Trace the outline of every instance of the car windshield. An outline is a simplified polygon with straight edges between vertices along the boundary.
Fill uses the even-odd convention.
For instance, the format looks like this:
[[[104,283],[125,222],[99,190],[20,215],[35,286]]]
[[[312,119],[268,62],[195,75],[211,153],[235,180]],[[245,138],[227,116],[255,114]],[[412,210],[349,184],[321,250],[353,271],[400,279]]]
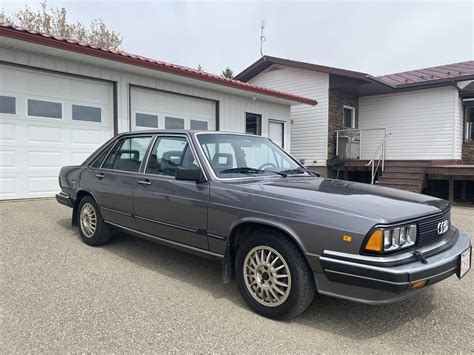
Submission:
[[[216,176],[220,178],[231,178],[249,176],[265,176],[278,175],[282,176],[293,175],[308,175],[305,169],[298,164],[278,147],[268,139],[257,136],[254,137],[250,136],[226,134],[198,134],[198,140]]]

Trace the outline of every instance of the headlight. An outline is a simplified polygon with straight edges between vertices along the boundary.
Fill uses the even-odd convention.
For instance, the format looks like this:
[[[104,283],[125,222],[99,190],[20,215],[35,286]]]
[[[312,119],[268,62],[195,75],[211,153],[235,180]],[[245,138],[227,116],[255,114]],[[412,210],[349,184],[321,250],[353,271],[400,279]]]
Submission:
[[[365,251],[382,253],[385,252],[391,252],[413,246],[415,244],[417,235],[417,228],[416,224],[410,224],[410,225],[388,228],[379,227],[375,229],[367,240],[364,249]]]

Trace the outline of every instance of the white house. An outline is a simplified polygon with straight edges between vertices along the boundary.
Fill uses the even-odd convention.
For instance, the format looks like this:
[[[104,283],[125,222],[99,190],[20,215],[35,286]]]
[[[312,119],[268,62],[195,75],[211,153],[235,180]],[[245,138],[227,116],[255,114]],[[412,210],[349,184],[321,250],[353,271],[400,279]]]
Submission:
[[[328,166],[335,154],[346,159],[346,170],[365,170],[372,157],[377,164],[383,153],[387,168],[378,179],[380,184],[417,191],[427,187],[427,180],[444,177],[450,180],[473,180],[474,167],[466,164],[474,164],[474,61],[470,61],[376,77],[364,73],[273,57],[264,56],[238,75],[236,79],[247,82],[310,97],[318,97],[318,106],[294,105],[291,111],[291,153],[309,166],[323,174],[328,174]],[[440,171],[441,166],[451,171]]]
[[[171,128],[220,130],[252,133],[270,137],[285,148],[290,144],[289,125],[291,104],[316,105],[316,100],[223,78],[200,71],[131,54],[97,47],[30,31],[3,23],[0,27],[0,199],[12,199],[51,196],[58,190],[57,177],[61,166],[80,163],[101,144],[119,132],[148,128]]]

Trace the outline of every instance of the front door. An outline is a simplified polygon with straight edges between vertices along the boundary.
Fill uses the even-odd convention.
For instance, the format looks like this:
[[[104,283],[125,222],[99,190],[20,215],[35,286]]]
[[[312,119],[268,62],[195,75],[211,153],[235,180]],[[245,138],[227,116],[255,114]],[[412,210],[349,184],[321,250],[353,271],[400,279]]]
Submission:
[[[198,164],[185,135],[163,135],[158,137],[150,153],[146,167],[138,182],[134,198],[136,222],[139,230],[145,233],[157,236],[202,249],[208,249],[208,245],[206,233],[207,229],[207,213],[209,194],[209,183],[175,180],[176,167],[180,166],[187,167],[197,167]]]
[[[116,143],[101,166],[96,169],[90,169],[91,179],[95,180],[92,186],[101,208],[101,213],[106,221],[130,228],[136,229],[136,225],[133,215],[133,197],[134,191],[137,185],[137,175],[148,147],[152,139],[152,135],[143,135],[124,138]]]

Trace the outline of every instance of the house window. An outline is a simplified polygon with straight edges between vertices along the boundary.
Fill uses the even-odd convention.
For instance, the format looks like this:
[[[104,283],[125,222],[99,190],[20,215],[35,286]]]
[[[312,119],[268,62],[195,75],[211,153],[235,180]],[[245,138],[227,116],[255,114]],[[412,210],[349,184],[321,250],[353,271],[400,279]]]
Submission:
[[[5,96],[0,96],[0,113],[12,114],[16,114],[16,99],[15,97]]]
[[[467,108],[466,106],[465,117],[465,138],[466,142],[474,142],[474,106],[468,106]]]
[[[141,127],[158,128],[158,117],[157,115],[138,113],[136,113],[136,120],[135,125]]]
[[[62,119],[62,104],[57,102],[44,101],[40,100],[28,99],[27,102],[28,112],[28,116],[32,116],[43,117],[51,118]]]
[[[97,107],[94,107],[78,105],[73,104],[72,107],[72,119],[75,120],[93,122],[101,122],[101,108]]]
[[[353,107],[343,105],[343,127],[346,128],[355,128],[355,108]]]
[[[262,116],[258,114],[250,113],[246,113],[246,133],[249,134],[257,135],[261,135],[261,126]]]
[[[165,129],[184,129],[184,119],[171,117],[165,117]]]
[[[269,120],[269,138],[276,144],[282,148],[283,148],[284,144],[284,122],[280,121]]]

